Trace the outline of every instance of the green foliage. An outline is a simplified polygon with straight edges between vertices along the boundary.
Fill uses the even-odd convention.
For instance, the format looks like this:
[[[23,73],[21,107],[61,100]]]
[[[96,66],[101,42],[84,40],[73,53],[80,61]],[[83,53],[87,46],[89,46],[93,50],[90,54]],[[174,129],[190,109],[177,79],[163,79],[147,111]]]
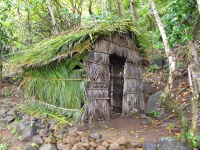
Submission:
[[[82,69],[71,70],[67,70],[67,68],[64,64],[60,64],[60,65],[53,68],[53,66],[40,69],[36,69],[32,71],[26,72],[25,77],[23,82],[25,91],[29,96],[33,96],[37,99],[47,103],[66,108],[75,108],[80,109],[86,98],[85,95],[85,87],[87,83],[87,81],[83,80],[84,70]]]
[[[199,146],[198,143],[200,140],[200,135],[194,135],[194,136],[189,133],[186,133],[186,136],[190,145],[194,148],[197,148]]]
[[[160,112],[156,111],[157,110],[152,110],[150,113],[151,116],[157,118],[159,118],[161,116]]]
[[[26,102],[17,109],[20,111],[25,112],[29,114],[30,115],[40,116],[44,116],[50,119],[51,118],[56,119],[59,125],[60,124],[67,124],[71,125],[71,121],[75,122],[79,122],[81,119],[82,113],[83,113],[81,109],[65,109],[58,107],[56,107],[52,105],[46,104],[48,103],[43,103],[39,101],[28,101]]]
[[[7,150],[8,148],[8,144],[4,143],[3,143],[1,144],[0,145],[0,150]]]

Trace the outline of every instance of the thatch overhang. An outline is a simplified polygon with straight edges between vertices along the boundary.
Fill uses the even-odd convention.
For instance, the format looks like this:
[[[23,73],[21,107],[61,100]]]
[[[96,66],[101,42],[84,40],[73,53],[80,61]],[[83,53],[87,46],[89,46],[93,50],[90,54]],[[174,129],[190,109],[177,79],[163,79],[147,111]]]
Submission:
[[[107,22],[80,29],[67,31],[57,36],[54,36],[36,44],[31,46],[24,50],[16,54],[14,59],[13,59],[17,66],[27,68],[35,68],[47,65],[53,62],[59,62],[63,59],[72,57],[78,53],[80,54],[91,50],[94,44],[97,39],[103,36],[108,36],[115,32],[124,33],[129,32],[137,46],[140,54],[145,61],[146,58],[145,49],[148,48],[149,43],[147,39],[147,34],[139,27],[135,26],[132,22],[128,22],[124,21],[125,22],[117,22],[107,23]]]

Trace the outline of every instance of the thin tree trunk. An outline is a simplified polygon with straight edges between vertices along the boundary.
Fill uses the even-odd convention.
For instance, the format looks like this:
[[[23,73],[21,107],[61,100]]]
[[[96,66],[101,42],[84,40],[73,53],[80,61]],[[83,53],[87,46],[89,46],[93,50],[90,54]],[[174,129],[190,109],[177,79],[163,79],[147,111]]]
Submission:
[[[181,141],[184,142],[186,141],[187,123],[187,121],[184,112],[181,110],[176,109],[178,108],[177,105],[170,100],[172,89],[173,87],[174,75],[176,67],[175,68],[176,62],[175,55],[173,51],[170,48],[164,27],[161,21],[161,19],[157,11],[155,4],[153,0],[150,0],[150,4],[152,8],[154,15],[160,31],[165,48],[165,52],[168,58],[169,64],[169,75],[167,84],[164,91],[161,96],[162,103],[164,104],[165,108],[166,109],[170,111],[170,112],[174,112],[180,120],[181,122],[182,127],[181,132]]]
[[[46,3],[51,16],[53,28],[54,34],[55,35],[59,34],[58,33],[58,31],[56,25],[56,21],[53,10],[52,9],[50,0],[46,0]]]
[[[3,79],[2,75],[3,77],[3,71],[2,73],[3,67],[3,60],[2,56],[3,46],[1,42],[0,43],[0,82],[1,84]]]
[[[191,100],[192,106],[192,120],[191,127],[189,133],[193,136],[195,136],[197,126],[198,114],[198,104],[199,92],[199,88],[198,81],[197,81],[200,76],[199,75],[200,70],[199,67],[199,62],[197,50],[193,42],[189,40],[188,41],[188,45],[190,56],[189,61],[190,59],[190,63],[188,67],[188,71],[189,81],[192,91],[193,95]]]
[[[131,13],[133,21],[136,22],[137,20],[137,12],[135,4],[135,0],[131,0],[130,3]]]
[[[199,12],[200,14],[200,0],[197,0],[197,1]]]
[[[27,7],[28,5],[27,19],[28,33],[29,44],[32,44],[32,31],[31,26],[30,13],[29,5],[29,1],[27,0],[26,3]]]
[[[90,15],[93,15],[92,8],[92,0],[89,0],[89,5],[88,10]]]
[[[106,0],[103,0],[104,6],[105,16],[108,17],[108,13],[107,2]]]
[[[20,5],[19,0],[18,0],[18,4],[17,11],[19,21],[22,34],[22,40],[24,44],[26,44],[26,40],[25,33],[24,26],[20,12]]]
[[[117,0],[118,6],[118,13],[120,18],[122,18],[123,17],[122,6],[121,0]]]

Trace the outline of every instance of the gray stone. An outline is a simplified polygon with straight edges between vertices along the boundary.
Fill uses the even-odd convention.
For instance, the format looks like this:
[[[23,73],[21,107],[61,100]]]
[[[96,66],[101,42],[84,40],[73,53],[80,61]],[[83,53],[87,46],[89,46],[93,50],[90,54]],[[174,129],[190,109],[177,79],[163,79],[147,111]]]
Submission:
[[[31,141],[34,135],[36,135],[37,128],[34,126],[29,126],[27,127],[26,127],[22,134],[22,141],[27,142],[27,141]]]
[[[72,149],[70,150],[87,150],[81,145],[83,144],[78,144],[80,143],[76,144],[72,147]]]
[[[146,114],[150,115],[152,112],[153,111],[159,111],[158,107],[160,104],[160,99],[161,91],[160,91],[158,92],[157,92],[153,94],[149,97],[145,111],[145,115]]]
[[[6,110],[2,108],[0,110],[0,118],[4,118],[8,115],[6,115]]]
[[[189,148],[184,145],[180,143],[175,139],[171,137],[163,137],[159,139],[157,143],[156,149],[159,150],[190,150]]]
[[[8,115],[10,116],[7,116],[4,118],[2,120],[3,123],[8,124],[14,121],[15,119],[15,117]]]
[[[163,56],[159,54],[154,54],[156,55],[152,55],[150,61],[150,65],[155,65],[160,67],[164,66],[165,62],[165,60],[164,56]]]
[[[145,141],[142,145],[142,148],[145,150],[155,150],[156,149],[156,145],[150,141],[149,140]]]
[[[44,142],[43,138],[39,135],[35,135],[34,137],[33,135],[32,142],[37,144],[38,146],[42,146],[40,145],[44,144]]]
[[[148,123],[148,119],[144,118],[141,119],[141,124],[143,125],[147,125]]]
[[[101,139],[101,134],[97,133],[94,133],[90,135],[90,137],[96,140],[99,139]]]
[[[25,129],[27,126],[28,125],[24,122],[22,121],[16,124],[16,130],[18,133],[22,133]]]
[[[6,113],[9,115],[15,115],[15,111],[12,109]]]
[[[43,144],[40,148],[39,150],[57,150],[56,145],[54,144]]]
[[[23,150],[37,150],[37,148],[36,147],[31,145],[28,145],[24,147]]]
[[[118,143],[112,143],[111,145],[110,143],[109,150],[121,150],[121,148]]]

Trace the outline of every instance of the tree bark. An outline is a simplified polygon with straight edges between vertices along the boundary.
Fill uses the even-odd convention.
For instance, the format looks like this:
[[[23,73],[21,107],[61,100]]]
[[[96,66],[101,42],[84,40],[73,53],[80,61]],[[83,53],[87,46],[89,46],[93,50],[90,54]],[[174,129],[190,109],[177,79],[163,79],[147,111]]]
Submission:
[[[92,8],[92,0],[89,0],[89,5],[88,10],[90,15],[93,15]]]
[[[189,62],[190,60],[190,64],[188,66],[188,73],[189,81],[192,91],[192,97],[191,101],[192,107],[192,121],[191,126],[189,132],[192,136],[195,136],[197,126],[198,114],[198,107],[199,91],[199,87],[198,78],[200,78],[200,71],[199,67],[200,67],[198,56],[197,50],[193,42],[189,40],[188,41],[188,46],[190,55]]]
[[[53,10],[52,9],[50,0],[46,0],[46,3],[51,16],[53,28],[54,34],[55,35],[59,34],[58,33],[58,31],[56,25],[56,21]]]
[[[200,14],[200,0],[197,0],[197,1],[199,12]]]
[[[30,15],[29,2],[30,1],[26,0],[26,4],[28,8],[27,17],[27,21],[28,33],[28,37],[29,43],[27,44],[32,44],[32,31],[31,24]]]
[[[2,83],[3,79],[2,75],[3,77],[3,71],[2,73],[3,67],[3,60],[2,56],[3,46],[1,42],[0,43],[0,83]]]
[[[118,13],[120,18],[122,18],[123,17],[122,6],[121,0],[117,0],[118,6]]]
[[[24,26],[20,12],[20,4],[19,0],[18,0],[18,4],[17,11],[19,21],[22,34],[22,40],[24,44],[26,44],[26,40],[25,33]]]
[[[135,4],[135,0],[131,0],[130,3],[131,13],[133,21],[136,22],[137,20],[137,12]]]

